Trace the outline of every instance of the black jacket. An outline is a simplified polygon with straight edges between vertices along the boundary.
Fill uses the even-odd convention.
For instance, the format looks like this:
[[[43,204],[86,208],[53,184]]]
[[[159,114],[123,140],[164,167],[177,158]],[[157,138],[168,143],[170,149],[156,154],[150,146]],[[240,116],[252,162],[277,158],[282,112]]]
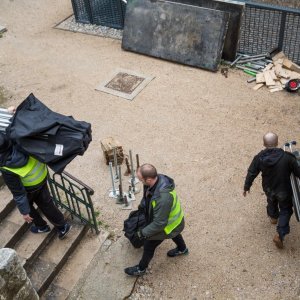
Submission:
[[[268,195],[277,195],[292,196],[292,189],[290,181],[290,176],[293,171],[295,176],[300,177],[300,168],[294,155],[279,148],[271,148],[263,150],[254,157],[252,162],[249,167],[244,186],[244,191],[249,191],[252,184],[254,180],[261,171],[262,175],[262,185],[264,192]]]
[[[44,181],[37,186],[29,188],[24,187],[19,176],[7,170],[1,168],[2,167],[14,167],[12,168],[22,167],[27,164],[29,158],[28,155],[22,152],[15,146],[11,146],[9,150],[4,153],[0,153],[0,164],[1,172],[3,176],[4,181],[11,192],[19,210],[21,214],[25,215],[30,213],[30,209],[29,204],[27,197],[27,192],[32,191],[32,189],[37,189],[44,184]]]

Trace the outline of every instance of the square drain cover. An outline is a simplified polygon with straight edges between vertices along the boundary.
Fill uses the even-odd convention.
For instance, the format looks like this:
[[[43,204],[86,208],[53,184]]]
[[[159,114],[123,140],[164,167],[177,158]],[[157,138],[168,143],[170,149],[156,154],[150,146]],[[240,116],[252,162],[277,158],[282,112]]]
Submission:
[[[130,100],[131,100],[151,81],[154,77],[142,75],[132,71],[120,69],[118,69],[109,79],[97,87],[96,90],[102,91],[111,94]]]

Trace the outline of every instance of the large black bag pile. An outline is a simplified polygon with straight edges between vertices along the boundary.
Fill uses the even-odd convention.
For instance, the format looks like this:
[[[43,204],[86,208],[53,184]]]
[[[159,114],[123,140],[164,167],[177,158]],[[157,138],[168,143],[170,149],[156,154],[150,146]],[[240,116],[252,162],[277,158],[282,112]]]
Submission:
[[[40,161],[45,163],[56,173],[61,173],[68,164],[78,155],[83,155],[92,140],[91,129],[91,124],[83,121],[76,121],[72,116],[65,116],[52,111],[31,93],[17,108],[9,126],[6,130],[8,137],[12,140],[24,151]]]
[[[135,210],[130,213],[128,218],[124,222],[124,227],[123,229],[125,237],[127,237],[131,243],[135,248],[139,248],[143,246],[144,245],[144,241],[139,239],[135,234],[136,233],[138,229],[145,227],[146,223],[146,221],[144,213],[140,210]]]

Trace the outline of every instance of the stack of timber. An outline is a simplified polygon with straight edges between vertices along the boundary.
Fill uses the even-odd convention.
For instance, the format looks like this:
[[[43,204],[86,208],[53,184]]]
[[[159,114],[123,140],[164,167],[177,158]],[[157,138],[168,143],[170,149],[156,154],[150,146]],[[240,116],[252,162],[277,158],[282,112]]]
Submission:
[[[101,147],[103,151],[104,157],[107,165],[109,165],[109,162],[112,162],[113,166],[115,166],[114,155],[114,150],[115,148],[117,159],[117,165],[121,165],[122,164],[124,159],[123,148],[120,142],[114,138],[113,137],[109,137],[104,139],[101,141]]]
[[[256,84],[252,89],[257,90],[265,86],[269,89],[271,93],[280,91],[284,89],[287,82],[292,79],[300,79],[300,67],[287,58],[283,52],[279,52],[279,53],[275,55],[272,59],[272,63],[269,63],[261,72],[256,74]]]

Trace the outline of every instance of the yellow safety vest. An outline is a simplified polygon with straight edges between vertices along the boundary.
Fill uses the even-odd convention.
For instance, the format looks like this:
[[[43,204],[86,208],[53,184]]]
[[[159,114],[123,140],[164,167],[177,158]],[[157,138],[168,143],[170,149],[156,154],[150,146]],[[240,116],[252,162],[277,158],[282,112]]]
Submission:
[[[29,155],[29,159],[26,165],[22,167],[18,168],[3,167],[1,168],[20,176],[22,184],[26,187],[35,186],[42,182],[46,177],[47,175],[47,169],[45,164],[40,162],[34,158],[30,156]]]
[[[173,202],[172,206],[168,219],[168,223],[166,227],[165,226],[164,231],[167,235],[171,233],[181,222],[184,216],[183,211],[181,208],[180,202],[178,198],[177,194],[175,190],[174,190],[169,193],[171,194],[173,198]],[[156,205],[155,199],[152,203],[153,209]]]

